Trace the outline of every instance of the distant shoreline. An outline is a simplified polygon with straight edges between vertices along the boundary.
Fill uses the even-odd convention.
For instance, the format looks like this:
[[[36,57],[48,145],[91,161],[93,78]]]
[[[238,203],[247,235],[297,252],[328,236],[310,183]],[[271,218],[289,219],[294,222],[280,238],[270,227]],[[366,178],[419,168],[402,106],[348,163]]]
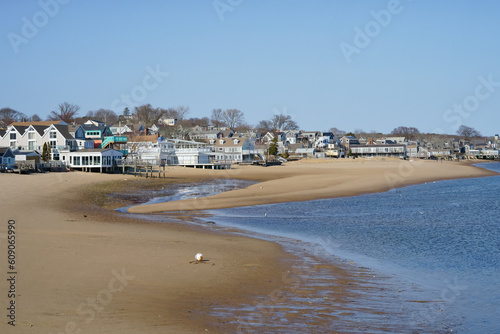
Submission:
[[[224,171],[222,177],[258,181],[259,183],[246,188],[197,199],[192,199],[147,205],[133,206],[128,211],[132,213],[155,213],[169,211],[183,211],[217,209],[265,204],[269,204],[341,197],[347,197],[370,193],[383,192],[394,188],[434,181],[492,176],[499,173],[474,166],[477,162],[441,162],[417,160],[413,161],[406,161],[395,159],[383,159],[379,160],[369,159],[344,159],[337,161],[328,161],[321,163],[303,162],[289,163],[285,166],[263,168],[247,166],[238,166],[234,169]]]

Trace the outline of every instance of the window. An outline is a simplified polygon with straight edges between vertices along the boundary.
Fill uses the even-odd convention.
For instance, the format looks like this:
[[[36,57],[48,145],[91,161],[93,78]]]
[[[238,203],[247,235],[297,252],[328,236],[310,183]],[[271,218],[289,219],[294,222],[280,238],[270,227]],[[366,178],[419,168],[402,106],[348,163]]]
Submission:
[[[74,162],[73,164],[76,166],[79,166],[80,164],[80,157],[76,156],[78,157],[75,157],[73,158]]]
[[[35,139],[35,133],[33,131],[29,131],[31,132],[28,132],[28,139],[31,140]]]
[[[16,133],[15,132],[11,132],[10,135],[10,140],[16,140]]]
[[[28,144],[28,149],[31,150],[35,150],[35,141],[29,141]]]
[[[55,141],[49,141],[49,146],[50,144],[51,149],[56,149],[57,145],[57,142]]]
[[[100,165],[101,161],[100,163],[101,157],[100,156],[96,156],[95,159],[95,163],[93,164],[98,165]]]
[[[48,138],[52,139],[56,139],[57,138],[57,134],[56,131],[50,131],[50,137]]]

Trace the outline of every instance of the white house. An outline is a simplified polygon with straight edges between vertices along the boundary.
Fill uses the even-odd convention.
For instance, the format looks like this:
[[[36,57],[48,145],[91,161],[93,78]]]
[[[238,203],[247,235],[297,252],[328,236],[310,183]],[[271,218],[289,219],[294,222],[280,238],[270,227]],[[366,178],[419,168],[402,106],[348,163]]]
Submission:
[[[404,158],[406,155],[406,145],[402,144],[387,144],[383,145],[374,144],[370,144],[366,145],[350,145],[351,154],[364,157],[395,157]]]
[[[79,151],[67,152],[63,153],[62,160],[66,162],[67,166],[72,169],[77,169],[86,170],[90,171],[98,169],[100,172],[104,171],[108,171],[117,164],[114,162],[118,159],[122,159],[123,155],[121,151],[116,150],[112,149],[84,149]]]
[[[0,146],[7,146],[13,149],[26,150],[31,151],[36,150],[41,151],[45,143],[49,144],[51,148],[51,159],[55,160],[59,160],[59,154],[61,150],[72,150],[77,149],[77,144],[75,139],[69,132],[68,125],[60,125],[52,124],[48,126],[46,125],[17,125],[15,124],[8,127],[4,134],[0,139]]]
[[[152,164],[158,164],[162,163],[169,165],[192,165],[209,164],[213,162],[213,145],[199,142],[174,139],[165,139],[167,140],[159,141],[145,145],[140,145],[136,150],[137,158],[142,161],[148,162]]]

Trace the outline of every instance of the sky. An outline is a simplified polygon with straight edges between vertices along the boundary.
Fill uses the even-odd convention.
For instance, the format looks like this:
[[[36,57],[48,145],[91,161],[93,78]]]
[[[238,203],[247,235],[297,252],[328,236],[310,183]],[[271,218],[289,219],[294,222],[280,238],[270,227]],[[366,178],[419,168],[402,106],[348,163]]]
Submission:
[[[38,1],[0,0],[0,108],[9,107],[29,115],[37,114],[44,119],[64,101],[81,106],[79,115],[102,108],[114,110],[118,114],[143,104],[166,108],[184,105],[190,108],[188,117],[207,117],[214,108],[242,110],[249,125],[254,125],[277,114],[289,114],[303,130],[327,131],[333,127],[346,131],[364,130],[388,133],[398,126],[416,127],[422,132],[454,134],[460,125],[468,125],[489,136],[500,132],[500,2],[495,0],[471,1],[402,0],[366,1],[326,0],[154,0],[146,1],[42,0]]]

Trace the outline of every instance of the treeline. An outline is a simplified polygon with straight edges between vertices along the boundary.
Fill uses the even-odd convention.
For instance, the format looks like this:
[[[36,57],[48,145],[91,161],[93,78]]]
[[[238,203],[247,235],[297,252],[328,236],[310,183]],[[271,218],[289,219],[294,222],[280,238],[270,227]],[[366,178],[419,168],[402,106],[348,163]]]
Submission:
[[[262,131],[283,130],[295,130],[299,128],[298,124],[294,121],[290,115],[280,114],[274,115],[269,119],[260,121],[256,126],[248,124],[245,119],[245,115],[240,109],[213,109],[208,117],[196,118],[198,117],[188,117],[190,108],[186,106],[182,106],[166,108],[154,107],[150,104],[137,106],[131,111],[128,107],[124,109],[121,115],[116,114],[114,111],[102,108],[97,110],[90,110],[83,116],[79,116],[80,106],[63,101],[63,103],[59,104],[57,109],[50,112],[46,120],[50,120],[54,121],[61,120],[69,124],[73,122],[79,123],[83,123],[90,119],[104,122],[109,125],[117,124],[118,122],[129,123],[140,123],[150,128],[153,124],[160,124],[162,119],[177,119],[176,127],[180,127],[185,128],[197,126],[207,127],[211,125],[217,128],[228,127],[235,130],[242,131],[253,129]],[[2,108],[0,111],[0,120],[6,125],[18,121],[41,121],[42,119],[36,114],[29,116],[23,113],[10,108]]]
[[[177,124],[171,128],[172,135],[185,129],[196,126],[206,127],[211,125],[217,128],[229,127],[234,130],[244,132],[252,129],[260,132],[298,130],[299,126],[292,116],[283,113],[274,115],[269,119],[263,120],[252,126],[246,122],[244,113],[238,109],[213,109],[208,117],[188,117],[190,108],[186,106],[171,107],[167,108],[154,107],[149,104],[134,107],[131,112],[127,106],[120,115],[111,110],[102,108],[88,111],[85,116],[79,117],[80,106],[64,102],[58,105],[57,109],[50,112],[46,120],[56,121],[61,120],[69,124],[73,122],[81,124],[90,119],[101,121],[111,125],[119,123],[141,123],[148,127],[159,123],[164,119],[177,119]],[[384,136],[404,137],[408,140],[417,140],[430,137],[435,138],[445,137],[450,135],[432,134],[424,134],[414,127],[400,126],[393,129],[390,134],[384,134],[373,130],[368,132],[358,129],[348,132],[333,127],[329,130],[336,136],[350,135],[359,138],[380,138]],[[34,114],[29,116],[11,108],[0,108],[0,127],[4,127],[12,122],[29,121],[42,121],[41,116]],[[473,128],[462,124],[455,134],[467,140],[481,137],[480,132]]]

